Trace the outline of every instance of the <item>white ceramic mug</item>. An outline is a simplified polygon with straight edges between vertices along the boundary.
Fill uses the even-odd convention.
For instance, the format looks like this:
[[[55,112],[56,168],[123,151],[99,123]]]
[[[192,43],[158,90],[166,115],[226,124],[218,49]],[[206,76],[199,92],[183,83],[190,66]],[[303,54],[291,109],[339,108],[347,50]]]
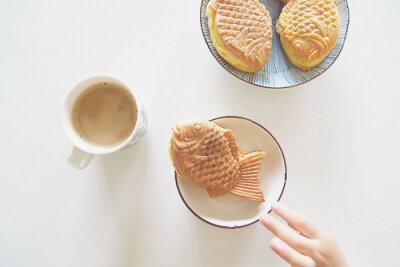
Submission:
[[[112,153],[136,144],[141,140],[145,132],[146,126],[146,114],[143,105],[138,96],[134,91],[117,79],[107,76],[94,76],[81,81],[72,88],[67,95],[66,98],[63,109],[63,126],[67,135],[72,142],[74,146],[68,160],[74,167],[81,169],[85,168],[91,161],[95,155],[102,155]],[[71,119],[71,112],[76,99],[84,91],[94,84],[99,83],[100,82],[108,82],[115,83],[120,85],[130,92],[136,104],[137,110],[137,119],[136,124],[130,136],[120,143],[113,146],[101,146],[87,142],[75,131]]]

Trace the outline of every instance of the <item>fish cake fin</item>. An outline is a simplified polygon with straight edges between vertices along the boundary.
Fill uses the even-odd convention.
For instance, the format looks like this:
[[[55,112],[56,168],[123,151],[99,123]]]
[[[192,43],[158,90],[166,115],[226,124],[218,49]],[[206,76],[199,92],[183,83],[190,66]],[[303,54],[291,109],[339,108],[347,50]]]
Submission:
[[[265,155],[265,152],[253,152],[248,154],[247,154],[240,157],[240,176],[239,180],[230,191],[234,195],[258,202],[262,202],[265,201],[263,192],[260,185],[260,181],[259,177],[260,167]]]
[[[239,160],[239,157],[241,153],[239,148],[237,144],[236,138],[232,131],[233,130],[228,129],[224,131],[224,135],[228,140],[230,149],[233,156],[236,160]]]
[[[215,198],[223,195],[227,193],[228,191],[224,189],[207,188],[207,191],[209,195],[211,198]]]

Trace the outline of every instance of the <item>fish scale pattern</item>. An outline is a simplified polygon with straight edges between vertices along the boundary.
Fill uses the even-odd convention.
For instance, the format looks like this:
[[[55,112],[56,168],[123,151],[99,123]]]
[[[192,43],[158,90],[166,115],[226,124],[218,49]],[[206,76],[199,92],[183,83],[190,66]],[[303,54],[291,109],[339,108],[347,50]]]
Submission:
[[[190,177],[197,177],[192,181],[204,187],[214,189],[230,190],[234,185],[239,175],[239,157],[235,158],[233,153],[231,151],[228,138],[224,136],[224,129],[213,127],[208,131],[198,149],[197,154],[207,157],[207,159],[196,163],[188,170],[192,175]]]
[[[211,3],[216,11],[216,29],[222,43],[238,57],[243,58],[246,63],[252,66],[258,66],[262,67],[268,59],[272,48],[272,28],[271,19],[269,13],[264,6],[256,0],[215,0]]]
[[[350,20],[350,14],[347,0],[337,0],[336,3],[339,14],[340,24],[340,31],[336,44],[321,63],[309,70],[304,70],[297,67],[289,60],[280,42],[281,41],[275,30],[276,23],[282,11],[284,1],[272,0],[259,0],[259,2],[265,5],[270,14],[272,20],[273,34],[272,42],[273,46],[268,62],[258,71],[254,73],[248,73],[237,68],[231,65],[224,57],[219,54],[218,49],[213,43],[212,33],[209,27],[210,21],[208,13],[210,5],[213,1],[207,0],[202,0],[200,13],[201,27],[204,39],[211,53],[218,63],[228,72],[239,79],[251,84],[266,88],[272,88],[276,89],[297,86],[313,79],[325,72],[334,63],[341,53],[347,38],[347,34]]]
[[[322,57],[329,52],[336,43],[339,33],[340,21],[338,11],[335,0],[291,0],[283,9],[278,21],[276,29],[282,38],[286,39],[295,52],[297,57],[304,61],[310,61]]]

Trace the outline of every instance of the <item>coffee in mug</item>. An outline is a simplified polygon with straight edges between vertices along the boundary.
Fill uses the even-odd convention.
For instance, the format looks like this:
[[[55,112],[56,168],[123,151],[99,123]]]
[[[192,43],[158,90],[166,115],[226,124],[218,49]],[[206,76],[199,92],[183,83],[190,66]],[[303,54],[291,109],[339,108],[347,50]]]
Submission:
[[[73,105],[71,119],[74,129],[85,141],[102,146],[110,146],[118,144],[125,140],[132,132],[135,126],[137,118],[137,109],[136,104],[130,92],[121,85],[111,82],[100,82],[90,86],[80,94]]]
[[[96,155],[103,155],[113,153],[136,144],[141,140],[145,133],[147,121],[145,109],[137,93],[120,81],[109,76],[94,76],[81,81],[70,90],[65,99],[63,115],[63,126],[67,135],[74,145],[68,160],[73,166],[82,169],[86,167]]]

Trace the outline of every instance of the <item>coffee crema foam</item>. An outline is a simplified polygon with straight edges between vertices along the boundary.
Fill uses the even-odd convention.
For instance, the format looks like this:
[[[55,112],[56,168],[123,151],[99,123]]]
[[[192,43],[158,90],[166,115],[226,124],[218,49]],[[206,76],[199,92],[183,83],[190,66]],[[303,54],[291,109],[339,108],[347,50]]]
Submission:
[[[107,146],[111,146],[119,144],[128,138],[132,132],[136,124],[137,118],[137,107],[135,101],[129,91],[121,85],[111,82],[100,82],[90,86],[80,94],[73,105],[71,116],[73,126],[76,132],[86,141],[96,145]]]

